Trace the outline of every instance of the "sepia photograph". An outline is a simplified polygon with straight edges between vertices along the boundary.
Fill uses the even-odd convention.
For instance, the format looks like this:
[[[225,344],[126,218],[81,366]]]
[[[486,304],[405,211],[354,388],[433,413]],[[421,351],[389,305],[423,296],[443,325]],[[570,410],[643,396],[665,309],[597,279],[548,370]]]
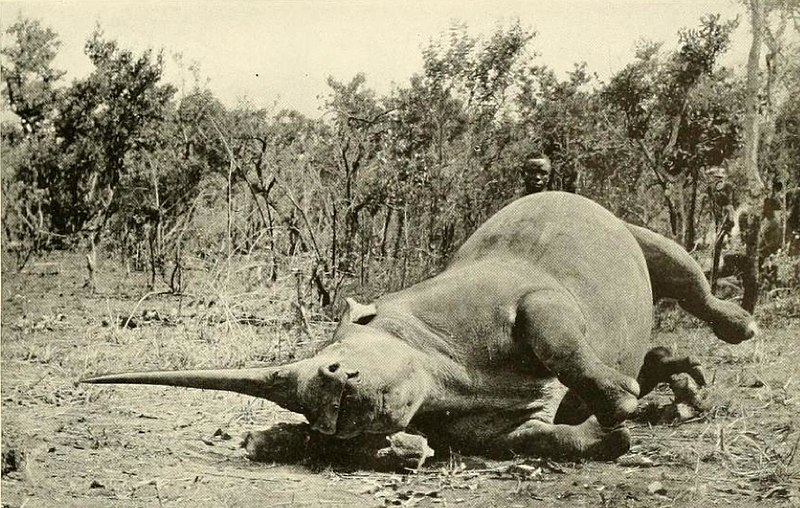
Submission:
[[[800,0],[0,0],[0,255],[1,507],[615,507],[800,506]]]

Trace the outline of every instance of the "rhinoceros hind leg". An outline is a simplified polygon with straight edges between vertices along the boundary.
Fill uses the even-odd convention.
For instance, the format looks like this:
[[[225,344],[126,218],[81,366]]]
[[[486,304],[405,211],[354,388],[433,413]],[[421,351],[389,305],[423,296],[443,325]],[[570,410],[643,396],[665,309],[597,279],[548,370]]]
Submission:
[[[575,391],[571,390],[565,394],[560,405],[559,405],[554,419],[555,423],[575,425],[579,424],[587,420],[591,415],[591,411],[583,400],[579,397]]]
[[[637,379],[640,387],[640,396],[644,396],[651,391],[660,383],[665,382],[669,383],[673,375],[684,373],[689,375],[700,388],[706,385],[705,375],[699,361],[692,357],[673,357],[671,351],[664,347],[655,347],[649,351],[645,357],[644,362]]]
[[[599,359],[590,346],[585,335],[586,326],[582,313],[570,295],[565,292],[548,291],[527,293],[519,302],[513,332],[516,339],[528,345],[541,363],[565,385],[582,399],[603,426],[613,427],[625,420],[637,410],[639,387],[635,380],[606,365]]]
[[[712,294],[710,286],[697,262],[681,246],[661,235],[642,227],[626,224],[643,251],[650,276],[655,301],[664,298],[676,299],[683,309],[709,324],[717,337],[726,342],[735,344],[754,337],[758,330],[753,316],[735,303],[719,299]]]
[[[630,447],[630,433],[626,428],[620,427],[609,430],[600,425],[596,418],[593,417],[578,425],[553,424],[534,419],[529,420],[509,434],[505,439],[505,444],[513,451],[520,454],[569,459],[582,459],[611,460],[627,452]]]
[[[637,379],[640,389],[640,398],[650,393],[659,383],[668,383],[675,393],[677,402],[681,394],[690,392],[692,383],[688,383],[680,376],[684,374],[690,377],[694,386],[700,388],[706,386],[706,378],[700,362],[693,357],[673,357],[671,351],[667,348],[658,346],[650,350],[645,357],[644,362]],[[558,408],[555,418],[555,423],[572,424],[577,424],[586,420],[590,415],[590,411],[586,405],[574,391],[568,391]],[[682,390],[683,385],[690,387]],[[696,398],[696,392],[691,396]],[[678,383],[683,380],[683,384]]]

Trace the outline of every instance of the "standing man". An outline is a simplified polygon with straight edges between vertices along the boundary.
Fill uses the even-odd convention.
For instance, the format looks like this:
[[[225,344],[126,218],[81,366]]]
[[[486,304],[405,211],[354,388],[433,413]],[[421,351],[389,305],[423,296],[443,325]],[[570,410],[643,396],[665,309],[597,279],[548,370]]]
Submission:
[[[728,178],[727,170],[719,166],[707,168],[706,173],[709,183],[707,188],[708,200],[715,230],[715,236],[712,251],[711,284],[712,290],[716,290],[717,280],[720,275],[720,263],[723,248],[729,238],[734,225],[735,212],[733,206],[733,187]]]

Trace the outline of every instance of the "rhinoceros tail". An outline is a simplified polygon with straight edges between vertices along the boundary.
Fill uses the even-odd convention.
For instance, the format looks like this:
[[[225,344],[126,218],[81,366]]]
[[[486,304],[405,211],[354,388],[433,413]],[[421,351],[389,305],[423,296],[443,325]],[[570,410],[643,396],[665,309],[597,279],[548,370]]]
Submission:
[[[296,379],[290,364],[286,366],[261,368],[171,371],[133,372],[101,375],[82,379],[80,383],[103,384],[144,384],[228,391],[267,399],[293,410],[297,406]]]

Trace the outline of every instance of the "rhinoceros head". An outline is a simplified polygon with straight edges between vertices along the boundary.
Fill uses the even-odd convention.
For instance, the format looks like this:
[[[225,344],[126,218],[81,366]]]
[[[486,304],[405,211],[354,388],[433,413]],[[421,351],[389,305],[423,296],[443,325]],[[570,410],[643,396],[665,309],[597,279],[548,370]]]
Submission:
[[[314,430],[346,439],[364,433],[393,433],[406,427],[429,393],[432,380],[425,368],[421,353],[390,333],[365,324],[375,316],[375,306],[362,305],[348,299],[348,308],[335,332],[333,342],[311,358],[276,367],[236,369],[138,372],[104,375],[81,380],[87,383],[124,383],[161,385],[231,391],[268,399],[287,409],[305,415]]]

